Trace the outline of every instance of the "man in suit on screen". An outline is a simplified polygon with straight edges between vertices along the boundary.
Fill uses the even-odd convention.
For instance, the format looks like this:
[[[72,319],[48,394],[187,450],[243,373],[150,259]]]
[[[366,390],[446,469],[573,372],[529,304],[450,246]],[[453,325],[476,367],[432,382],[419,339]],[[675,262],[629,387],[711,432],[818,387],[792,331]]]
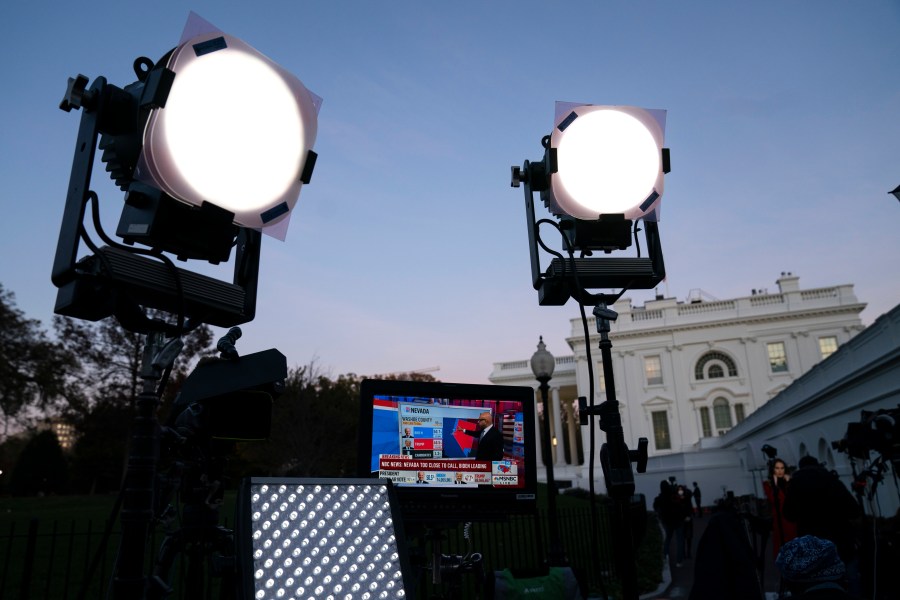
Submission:
[[[475,445],[475,459],[480,460],[489,461],[502,460],[503,456],[503,439],[499,430],[493,425],[493,421],[491,413],[486,411],[480,414],[478,420],[478,429],[474,431],[458,428],[458,431],[465,433],[476,438]]]

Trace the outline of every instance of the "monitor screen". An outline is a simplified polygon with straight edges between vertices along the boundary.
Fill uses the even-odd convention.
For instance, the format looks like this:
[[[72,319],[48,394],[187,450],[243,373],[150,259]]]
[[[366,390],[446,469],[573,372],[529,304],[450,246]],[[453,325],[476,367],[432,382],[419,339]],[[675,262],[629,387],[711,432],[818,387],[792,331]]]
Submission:
[[[395,487],[404,519],[431,520],[490,520],[506,514],[534,511],[536,489],[534,391],[528,387],[375,380],[363,380],[361,387],[361,412],[359,446],[359,475],[392,480]]]

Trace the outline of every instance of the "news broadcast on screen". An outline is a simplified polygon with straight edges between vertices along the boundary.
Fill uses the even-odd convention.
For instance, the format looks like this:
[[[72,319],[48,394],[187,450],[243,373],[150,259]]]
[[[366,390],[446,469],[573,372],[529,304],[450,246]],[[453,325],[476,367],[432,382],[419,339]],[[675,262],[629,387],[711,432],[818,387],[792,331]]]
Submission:
[[[383,396],[374,396],[373,401],[373,434],[372,472],[396,485],[482,485],[511,488],[524,487],[524,478],[520,473],[524,458],[524,417],[517,403],[509,401]],[[494,432],[502,441],[501,451],[492,458],[478,459],[479,421],[488,412]]]

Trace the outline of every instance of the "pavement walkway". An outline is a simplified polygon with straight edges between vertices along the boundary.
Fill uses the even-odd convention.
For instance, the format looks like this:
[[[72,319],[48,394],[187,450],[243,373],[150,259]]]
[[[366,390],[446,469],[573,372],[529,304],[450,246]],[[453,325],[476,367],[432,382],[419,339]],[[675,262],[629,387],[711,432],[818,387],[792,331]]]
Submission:
[[[693,537],[690,558],[686,558],[680,567],[676,566],[673,549],[668,564],[664,565],[663,581],[656,591],[642,596],[640,600],[686,600],[689,596],[694,580],[694,551],[705,529],[709,514],[694,519]],[[766,560],[763,576],[763,585],[767,600],[773,600],[777,598],[780,584],[780,579],[772,558],[771,541],[766,548]]]

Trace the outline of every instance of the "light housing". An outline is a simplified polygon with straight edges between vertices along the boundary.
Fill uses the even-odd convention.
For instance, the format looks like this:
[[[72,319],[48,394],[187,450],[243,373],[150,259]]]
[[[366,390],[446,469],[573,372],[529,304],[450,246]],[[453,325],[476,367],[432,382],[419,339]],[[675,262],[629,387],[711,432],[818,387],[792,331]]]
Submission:
[[[114,315],[127,330],[145,332],[160,326],[146,318],[143,309],[152,308],[179,316],[177,326],[163,328],[174,335],[199,322],[227,328],[254,320],[262,231],[282,239],[302,184],[309,182],[317,155],[310,149],[315,138],[317,113],[321,100],[288,73],[238,39],[224,34],[191,12],[181,44],[156,63],[142,56],[133,62],[137,80],[121,89],[98,76],[89,87],[87,76],[71,77],[61,110],[83,110],[51,279],[58,290],[55,313],[95,321]],[[111,178],[127,194],[116,234],[127,244],[114,242],[100,230],[99,196],[90,190],[95,150],[99,148]],[[174,266],[167,253],[181,260],[201,260],[216,264],[229,260],[235,249],[233,279],[229,283]],[[107,245],[101,247],[90,240],[84,223],[89,200],[94,200],[94,228]],[[252,139],[236,145],[232,139],[236,123],[267,123],[267,127],[240,126]],[[267,104],[274,96],[281,99],[274,103],[294,113],[278,122],[264,120],[278,109]],[[198,87],[195,75],[211,67],[217,76]],[[288,151],[276,151],[263,133],[289,144]],[[231,62],[236,55],[238,64],[252,65],[250,73],[239,76]],[[185,160],[200,154],[217,157],[199,166]],[[264,82],[273,83],[281,92],[261,94]],[[215,124],[232,127],[225,134],[208,130]],[[93,252],[79,258],[82,240]],[[265,179],[248,187],[243,176]],[[240,191],[235,195],[223,195],[222,188]],[[187,97],[196,95],[200,101],[192,104]],[[129,248],[137,243],[150,249]],[[218,181],[210,184],[211,172]]]
[[[151,111],[143,135],[143,153],[135,177],[151,181],[172,197],[195,206],[208,202],[233,213],[234,223],[245,227],[260,228],[274,224],[285,218],[296,203],[303,183],[317,129],[315,100],[299,79],[238,38],[215,31],[196,35],[172,51],[165,66],[175,74],[165,107]]]
[[[656,210],[663,192],[663,153],[665,113],[627,106],[572,105],[558,102],[558,114],[550,139],[550,147],[556,150],[557,171],[550,174],[550,185],[544,197],[549,209],[556,215],[566,214],[579,219],[593,220],[604,214],[623,214],[628,221],[646,218],[656,220]]]
[[[665,111],[623,106],[592,105],[557,102],[553,133],[543,138],[544,155],[542,160],[512,167],[512,187],[524,184],[533,287],[539,292],[540,305],[564,305],[570,297],[587,304],[596,304],[600,297],[587,290],[600,288],[651,289],[666,277],[658,229],[664,174],[670,171],[670,153],[664,146]],[[533,196],[538,192],[547,209],[558,218],[563,248],[569,257],[556,253],[545,272],[541,269],[539,247],[549,250],[540,237]],[[643,222],[646,256],[601,258],[592,256],[594,252],[610,253],[630,247],[638,232],[637,221]]]
[[[346,479],[248,478],[243,481],[237,504],[236,530],[238,579],[241,583],[243,598],[258,600],[318,597],[403,599],[411,592],[402,523],[394,508],[396,504],[391,484],[388,480]]]

